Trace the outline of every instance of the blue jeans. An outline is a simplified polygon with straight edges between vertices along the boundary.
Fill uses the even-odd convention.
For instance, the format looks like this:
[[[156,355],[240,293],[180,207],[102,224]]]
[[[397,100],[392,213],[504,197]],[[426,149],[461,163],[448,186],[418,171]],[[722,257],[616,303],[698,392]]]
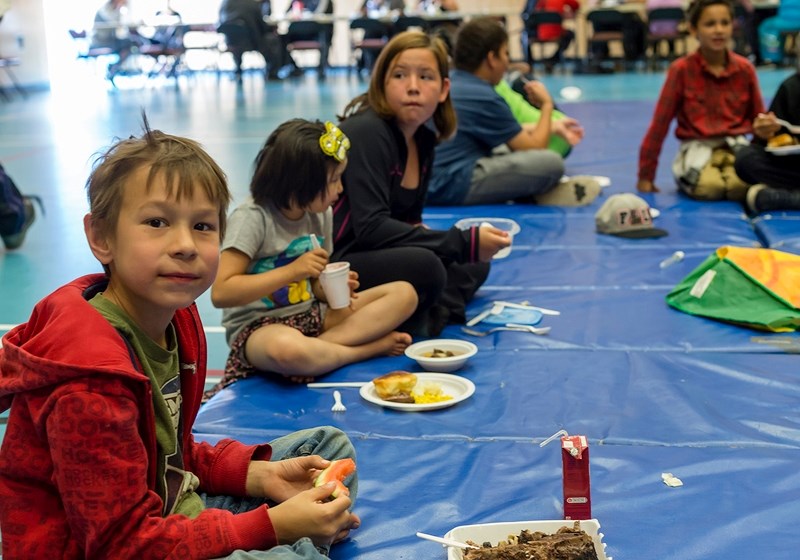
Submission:
[[[346,458],[355,458],[355,450],[347,435],[337,428],[326,426],[294,432],[270,442],[273,461],[316,454],[330,460]],[[317,560],[326,558],[327,550],[318,550],[309,538],[302,538],[292,545],[277,546],[265,551],[254,550],[250,551],[237,550],[224,558],[228,560]],[[221,496],[211,496],[201,494],[206,508],[224,509],[235,514],[252,510],[265,504],[274,505],[264,498]],[[358,489],[357,473],[352,476],[348,485],[351,501],[355,501]]]

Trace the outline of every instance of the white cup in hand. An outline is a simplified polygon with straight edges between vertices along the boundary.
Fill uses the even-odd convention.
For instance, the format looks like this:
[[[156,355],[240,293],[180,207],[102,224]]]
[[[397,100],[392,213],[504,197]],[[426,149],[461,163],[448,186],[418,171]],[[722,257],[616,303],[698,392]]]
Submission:
[[[334,262],[327,265],[320,275],[320,282],[327,299],[328,305],[331,309],[341,309],[349,306],[351,297],[349,283],[350,264],[347,262]]]

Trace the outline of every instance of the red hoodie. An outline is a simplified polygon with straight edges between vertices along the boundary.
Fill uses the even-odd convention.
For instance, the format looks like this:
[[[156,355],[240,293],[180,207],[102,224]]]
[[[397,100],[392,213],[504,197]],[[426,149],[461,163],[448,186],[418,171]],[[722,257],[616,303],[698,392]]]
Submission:
[[[33,558],[191,559],[223,557],[236,550],[269,549],[277,544],[266,506],[238,515],[223,510],[208,509],[192,520],[183,515],[161,516],[163,504],[155,489],[156,433],[150,380],[137,369],[138,361],[120,335],[87,300],[105,287],[105,275],[85,276],[55,291],[36,305],[29,321],[6,334],[0,353],[0,412],[10,408],[7,430],[0,451],[0,525],[4,559]],[[211,495],[244,496],[248,463],[253,459],[270,459],[270,446],[246,446],[228,438],[215,446],[195,442],[190,432],[200,405],[206,371],[206,342],[195,305],[177,312],[173,320],[180,350],[183,430],[181,435],[185,468],[200,479],[200,490]]]

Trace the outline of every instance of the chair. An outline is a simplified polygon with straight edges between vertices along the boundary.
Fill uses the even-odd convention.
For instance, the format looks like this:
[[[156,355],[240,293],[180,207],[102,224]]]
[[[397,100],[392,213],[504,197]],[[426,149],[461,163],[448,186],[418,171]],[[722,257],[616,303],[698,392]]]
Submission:
[[[687,51],[687,43],[686,41],[688,34],[686,30],[682,25],[685,18],[685,13],[683,9],[679,7],[668,7],[664,8],[655,8],[647,12],[648,31],[646,41],[646,46],[650,51],[650,63],[654,66],[659,56],[659,48],[664,41],[669,45],[669,50],[672,56],[677,55],[677,44],[682,43],[682,51],[685,55]],[[664,30],[659,29],[653,30],[651,24],[661,22],[675,25],[666,25]]]
[[[286,49],[291,54],[297,51],[319,51],[319,63],[317,69],[320,77],[324,76],[326,67],[331,38],[330,24],[324,24],[308,20],[310,21],[294,21],[290,23],[286,35]]]
[[[596,9],[589,12],[586,17],[587,22],[591,24],[591,33],[588,34],[586,52],[590,63],[597,63],[600,61],[595,59],[595,53],[593,47],[598,46],[604,47],[607,52],[610,42],[619,41],[622,45],[624,42],[624,35],[623,31],[624,19],[623,13],[617,10],[611,9]]]
[[[235,74],[237,79],[241,81],[242,71],[242,62],[244,53],[256,49],[252,43],[248,29],[244,21],[238,19],[221,23],[217,28],[217,32],[225,36],[225,47],[223,50],[232,54],[235,66]]]
[[[105,76],[106,69],[119,59],[118,52],[111,47],[103,46],[92,46],[86,30],[82,30],[68,29],[70,37],[76,42],[77,50],[76,58],[86,64],[92,66],[92,72],[96,74],[102,73]]]
[[[528,62],[532,67],[536,60],[533,54],[533,49],[537,43],[540,47],[540,52],[541,58],[544,58],[544,45],[549,44],[559,45],[560,37],[543,40],[539,38],[539,29],[540,25],[557,25],[561,26],[563,22],[563,18],[560,12],[543,10],[541,11],[534,11],[528,14],[524,32],[526,35],[527,44],[526,57]]]
[[[428,21],[418,16],[408,16],[402,15],[397,17],[393,27],[394,34],[395,34],[412,29],[417,29],[426,32],[430,29],[430,25]]]
[[[107,56],[115,54],[114,50],[109,47],[93,47],[89,46],[87,33],[86,30],[79,30],[69,29],[68,31],[72,39],[80,44],[82,43],[86,44],[82,48],[81,52],[78,53],[78,58],[83,59],[97,58],[103,56]]]
[[[388,26],[379,20],[363,17],[352,19],[350,24],[351,38],[351,52],[354,58],[354,62],[353,67],[360,71],[364,69],[371,70],[376,58],[388,41],[390,30]],[[356,57],[357,52],[359,56]]]
[[[800,60],[800,28],[793,30],[781,31],[781,39],[784,45],[784,49],[783,66],[797,66],[798,60]]]
[[[169,77],[177,77],[177,71],[180,66],[186,51],[183,42],[183,38],[185,34],[189,29],[188,25],[179,24],[163,28],[164,33],[161,37],[161,42],[155,43],[148,43],[141,45],[138,49],[138,53],[153,58],[155,62],[148,75],[149,78],[162,73]]]
[[[16,57],[5,57],[0,54],[0,69],[3,69],[10,81],[13,87],[23,98],[28,97],[25,90],[18,81],[15,75],[11,70],[11,66],[20,66],[20,59]],[[10,96],[1,85],[0,88],[0,93],[6,100],[10,99]]]

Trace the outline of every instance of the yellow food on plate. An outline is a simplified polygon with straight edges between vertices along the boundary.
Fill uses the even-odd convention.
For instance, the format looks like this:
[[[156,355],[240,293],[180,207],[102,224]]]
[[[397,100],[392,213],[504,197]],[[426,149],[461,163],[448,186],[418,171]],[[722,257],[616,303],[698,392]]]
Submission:
[[[784,133],[773,137],[768,140],[768,147],[774,148],[777,147],[789,146],[797,144],[799,142],[792,135]]]
[[[412,404],[429,404],[452,400],[453,396],[444,394],[441,384],[431,381],[419,383],[416,374],[403,371],[395,371],[388,374],[375,378],[372,382],[379,398],[386,401]]]
[[[415,404],[429,404],[452,400],[453,396],[444,394],[442,387],[439,383],[431,382],[426,382],[414,389],[412,395]]]

